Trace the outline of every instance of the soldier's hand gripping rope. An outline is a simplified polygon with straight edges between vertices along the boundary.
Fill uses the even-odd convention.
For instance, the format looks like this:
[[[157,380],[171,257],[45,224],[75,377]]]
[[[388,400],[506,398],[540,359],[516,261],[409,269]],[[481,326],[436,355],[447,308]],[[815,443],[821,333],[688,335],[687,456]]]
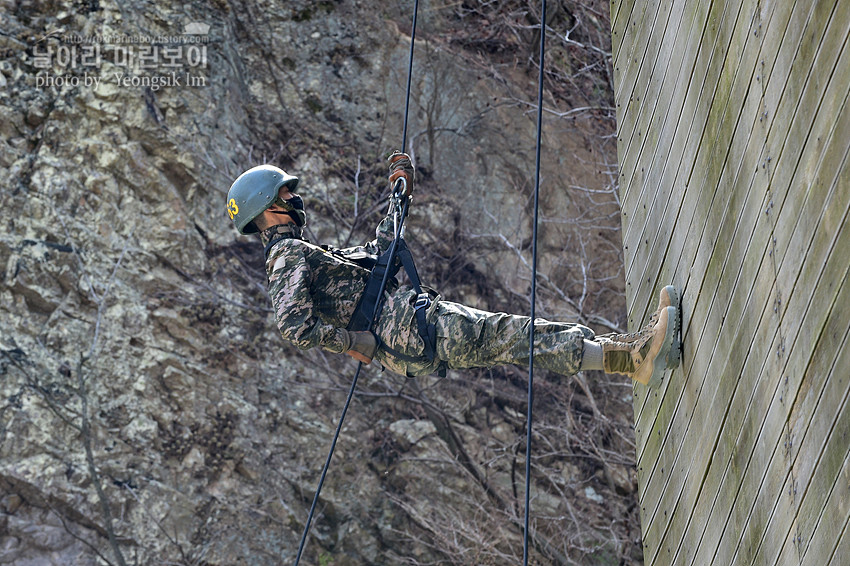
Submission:
[[[398,150],[395,150],[388,159],[390,172],[389,181],[393,194],[397,193],[399,188],[398,181],[403,179],[403,184],[400,188],[400,196],[407,197],[412,195],[414,184],[415,170],[409,155]]]

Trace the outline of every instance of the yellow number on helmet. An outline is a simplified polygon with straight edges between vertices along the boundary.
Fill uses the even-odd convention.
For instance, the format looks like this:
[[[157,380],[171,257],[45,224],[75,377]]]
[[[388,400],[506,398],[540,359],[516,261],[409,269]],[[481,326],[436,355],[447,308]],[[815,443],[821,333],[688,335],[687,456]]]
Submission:
[[[227,206],[227,211],[229,215],[231,220],[233,220],[234,216],[239,213],[239,209],[234,199],[230,199]]]

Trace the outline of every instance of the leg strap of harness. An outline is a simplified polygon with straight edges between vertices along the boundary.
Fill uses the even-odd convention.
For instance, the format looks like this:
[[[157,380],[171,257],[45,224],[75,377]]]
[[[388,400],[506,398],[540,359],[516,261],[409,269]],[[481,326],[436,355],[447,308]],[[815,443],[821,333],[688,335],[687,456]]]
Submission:
[[[424,352],[428,361],[433,361],[436,354],[436,328],[434,324],[428,324],[426,317],[427,311],[432,303],[430,296],[422,290],[420,280],[411,254],[404,240],[400,240],[397,252],[414,289],[417,293],[417,297],[414,304],[414,308],[417,324],[418,333],[424,343]]]

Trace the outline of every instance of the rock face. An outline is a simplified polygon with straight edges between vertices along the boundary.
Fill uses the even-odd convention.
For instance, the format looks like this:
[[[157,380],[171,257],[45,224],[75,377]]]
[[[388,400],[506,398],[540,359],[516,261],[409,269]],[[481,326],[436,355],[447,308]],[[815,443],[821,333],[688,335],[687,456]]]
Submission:
[[[344,246],[366,240],[385,209],[385,155],[401,144],[412,6],[378,6],[365,2],[189,2],[178,6],[87,0],[72,3],[4,0],[0,53],[0,182],[5,212],[0,240],[0,317],[0,564],[104,564],[264,565],[293,562],[322,465],[354,370],[351,360],[316,351],[299,352],[282,341],[272,321],[259,242],[236,233],[225,214],[224,196],[234,177],[252,165],[270,161],[301,177],[313,240]],[[303,561],[310,564],[504,564],[521,558],[527,370],[518,368],[450,373],[449,377],[407,380],[371,366],[363,372],[319,504]],[[494,310],[528,311],[535,121],[535,7],[519,3],[445,6],[424,2],[417,31],[407,146],[417,162],[418,188],[407,236],[424,280],[451,299]],[[541,192],[539,316],[582,321],[599,330],[623,327],[623,290],[607,58],[607,5],[578,7],[567,2],[552,13]],[[640,562],[629,386],[621,379],[595,375],[563,381],[537,371],[532,475],[532,559],[539,564]]]

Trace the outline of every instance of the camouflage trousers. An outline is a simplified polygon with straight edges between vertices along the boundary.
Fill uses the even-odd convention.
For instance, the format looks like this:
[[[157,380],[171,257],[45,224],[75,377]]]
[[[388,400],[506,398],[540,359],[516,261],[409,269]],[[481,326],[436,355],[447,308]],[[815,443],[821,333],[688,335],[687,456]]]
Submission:
[[[485,368],[506,364],[527,365],[529,352],[528,339],[530,318],[526,316],[489,312],[442,300],[436,293],[431,294],[434,299],[427,313],[427,321],[436,325],[437,340],[435,361],[428,361],[424,354],[424,344],[418,334],[413,305],[416,295],[412,289],[401,288],[387,299],[375,330],[380,339],[392,350],[401,354],[405,359],[395,356],[384,349],[379,349],[375,357],[384,367],[402,375],[413,376],[435,373],[441,365],[452,369]],[[552,322],[537,318],[535,322],[534,343],[535,367],[543,368],[565,375],[572,375],[578,372],[581,362],[584,339],[592,340],[595,335],[592,330],[579,324]]]

